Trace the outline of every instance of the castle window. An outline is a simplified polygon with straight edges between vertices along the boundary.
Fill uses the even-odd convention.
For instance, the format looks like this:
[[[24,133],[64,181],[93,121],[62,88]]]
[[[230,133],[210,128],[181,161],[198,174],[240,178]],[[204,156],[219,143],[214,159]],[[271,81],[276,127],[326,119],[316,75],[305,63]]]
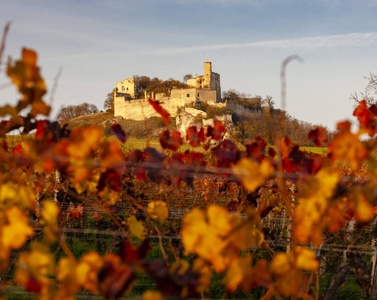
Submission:
[[[125,88],[126,87],[122,86],[122,90],[125,90]]]
[[[127,86],[127,90],[128,92],[128,88]]]
[[[199,98],[199,93],[197,95]]]
[[[187,94],[186,97],[190,97],[190,94]]]

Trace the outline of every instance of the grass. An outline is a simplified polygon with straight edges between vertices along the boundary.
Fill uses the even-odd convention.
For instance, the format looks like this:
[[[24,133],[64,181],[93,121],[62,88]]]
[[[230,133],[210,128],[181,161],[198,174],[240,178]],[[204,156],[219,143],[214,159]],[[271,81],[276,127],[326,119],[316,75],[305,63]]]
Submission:
[[[327,154],[327,147],[300,147],[300,150],[304,150],[311,153],[316,154],[320,154],[324,156]]]
[[[158,139],[153,139],[145,140],[147,139],[128,138],[126,142],[120,146],[125,153],[131,152],[138,149],[141,150],[145,149],[147,146],[152,147],[160,151],[163,150]],[[34,135],[28,135],[24,136],[18,135],[7,135],[5,139],[9,147],[13,147],[23,141],[34,138]],[[318,154],[325,156],[327,153],[327,147],[300,147],[300,149],[311,153]],[[180,147],[179,152],[183,152],[187,150],[193,150],[199,152],[204,152],[203,147],[192,147],[189,143],[185,143]],[[118,139],[112,135],[105,139]]]

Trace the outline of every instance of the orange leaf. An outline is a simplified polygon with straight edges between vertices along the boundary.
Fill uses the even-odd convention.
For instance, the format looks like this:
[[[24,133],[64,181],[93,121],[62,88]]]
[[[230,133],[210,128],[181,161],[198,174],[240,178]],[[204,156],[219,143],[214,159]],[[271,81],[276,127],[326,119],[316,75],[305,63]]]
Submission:
[[[329,146],[329,152],[332,156],[333,161],[338,160],[343,163],[347,163],[353,170],[359,167],[363,159],[364,159],[369,155],[368,151],[362,142],[360,141],[358,136],[353,134],[349,131],[345,131],[335,136],[330,145]]]
[[[357,117],[360,124],[361,124],[366,127],[368,127],[369,123],[370,119],[371,121],[372,114],[368,109],[365,100],[362,100],[357,107],[354,112],[353,115]]]
[[[27,65],[31,67],[35,67],[37,62],[37,54],[34,50],[25,48],[23,48],[22,51],[22,61]]]

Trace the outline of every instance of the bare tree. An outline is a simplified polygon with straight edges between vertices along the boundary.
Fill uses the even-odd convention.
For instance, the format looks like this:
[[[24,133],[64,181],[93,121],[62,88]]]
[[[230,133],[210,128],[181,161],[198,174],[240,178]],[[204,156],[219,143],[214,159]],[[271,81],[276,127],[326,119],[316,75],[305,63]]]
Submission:
[[[109,93],[108,93],[104,103],[104,110],[108,112],[113,113],[114,111],[114,94],[115,93],[111,92]]]
[[[58,116],[58,122],[61,124],[65,123],[77,117],[87,115],[94,114],[99,112],[98,108],[93,104],[89,104],[85,102],[78,105],[70,105],[62,109]]]
[[[192,79],[193,78],[192,74],[186,74],[183,78],[183,82],[186,83],[187,83],[188,78],[189,79]]]
[[[360,101],[365,100],[368,105],[371,105],[376,103],[377,101],[373,95],[377,95],[377,74],[370,73],[368,77],[364,77],[368,82],[365,88],[364,92],[359,93],[359,94],[355,92],[355,93],[350,96],[350,100],[354,102],[354,106],[357,107],[360,102]]]

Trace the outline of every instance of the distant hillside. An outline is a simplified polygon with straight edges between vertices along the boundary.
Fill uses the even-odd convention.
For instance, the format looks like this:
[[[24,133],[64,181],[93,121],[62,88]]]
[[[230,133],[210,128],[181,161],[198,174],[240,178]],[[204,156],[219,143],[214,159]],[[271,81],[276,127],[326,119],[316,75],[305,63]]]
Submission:
[[[156,139],[161,131],[167,128],[164,124],[161,118],[155,117],[149,119],[145,121],[140,121],[124,120],[120,117],[115,117],[110,113],[104,112],[106,113],[101,113],[83,116],[78,117],[69,121],[68,124],[68,129],[71,129],[75,127],[80,127],[97,126],[101,128],[106,136],[112,135],[111,129],[111,125],[116,123],[120,124],[122,128],[126,133],[127,137],[141,139],[146,137],[147,129],[148,131],[148,137],[151,139]],[[172,118],[170,127],[174,129],[175,120],[176,119]]]
[[[231,113],[231,118],[234,125],[232,129],[234,135],[243,142],[252,140],[259,136],[263,138],[269,143],[273,144],[273,132],[278,126],[278,121],[280,110],[272,107],[265,106],[260,109],[251,108],[240,103],[232,103],[227,108],[228,112],[207,110],[207,114],[214,114],[211,118],[227,113]],[[148,135],[148,139],[158,139],[159,134],[167,128],[160,117],[152,117],[144,121],[123,120],[122,117],[115,117],[110,113],[100,113],[91,115],[81,116],[73,119],[68,122],[68,130],[76,127],[99,126],[103,131],[105,136],[112,135],[111,126],[116,123],[120,124],[128,138],[143,139]],[[282,135],[287,136],[295,143],[305,146],[314,146],[313,141],[308,140],[308,133],[317,126],[294,118],[287,114],[281,131]],[[170,129],[176,129],[176,122],[175,118],[171,118],[171,122]],[[327,129],[327,133],[330,141],[334,133]],[[196,122],[199,117],[196,115]]]

